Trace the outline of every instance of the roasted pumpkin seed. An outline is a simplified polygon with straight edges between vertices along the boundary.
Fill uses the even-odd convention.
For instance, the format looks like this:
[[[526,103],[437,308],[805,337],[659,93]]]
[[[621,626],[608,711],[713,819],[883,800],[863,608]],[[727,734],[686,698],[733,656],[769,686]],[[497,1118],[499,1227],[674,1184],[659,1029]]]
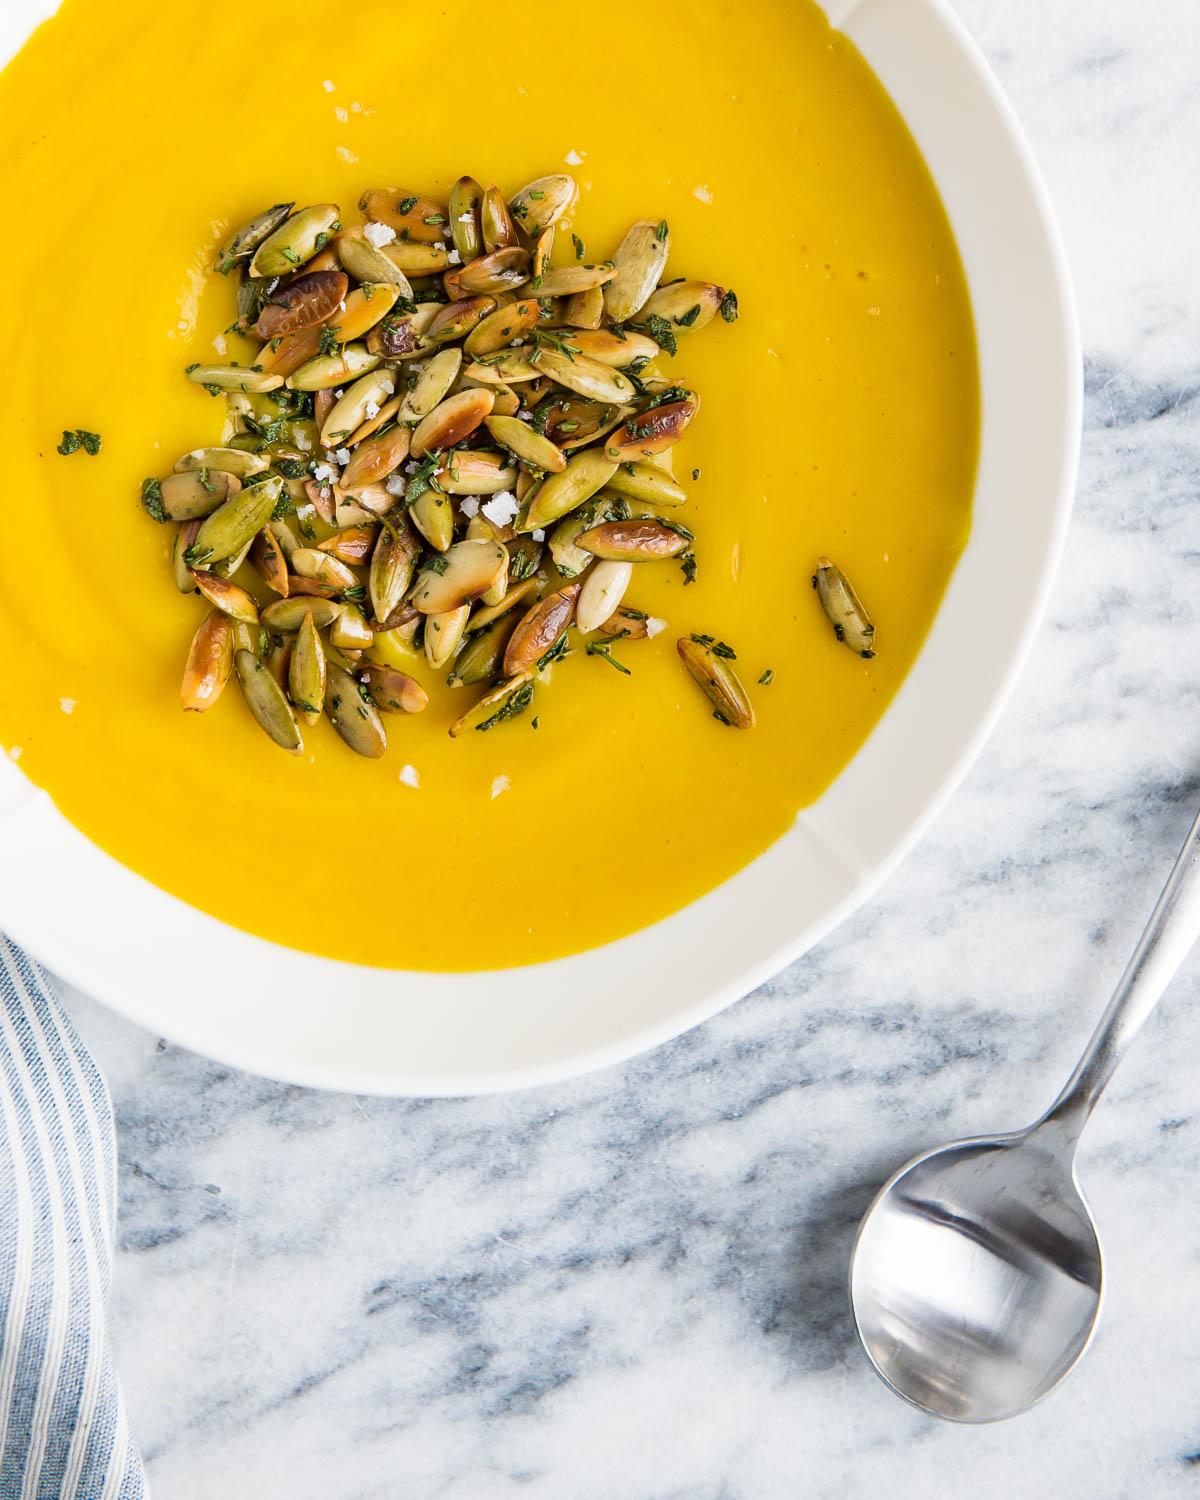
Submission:
[[[213,470],[232,474],[241,480],[270,468],[270,459],[259,454],[226,447],[209,447],[197,449],[183,455],[173,467],[176,474],[198,471]]]
[[[387,744],[386,732],[380,719],[377,709],[348,670],[331,658],[327,663],[326,690],[324,708],[334,728],[347,746],[366,758],[379,758],[384,754]]]
[[[285,222],[294,208],[294,203],[280,203],[273,206],[257,215],[237,231],[218,252],[214,269],[224,276],[236,265],[248,262],[259,246]]]
[[[584,579],[579,596],[575,623],[581,633],[587,633],[600,628],[620,604],[632,579],[634,569],[631,562],[603,560],[595,564]]]
[[[529,252],[518,246],[511,246],[496,250],[474,260],[444,277],[445,290],[453,300],[484,293],[490,294],[517,289],[530,279],[531,258]]]
[[[408,518],[429,545],[438,552],[445,552],[453,540],[454,524],[454,513],[452,504],[447,495],[439,490],[431,488],[420,495],[418,499],[409,507]]]
[[[398,288],[386,282],[362,284],[347,296],[343,305],[336,315],[336,324],[329,327],[329,332],[341,344],[361,339],[387,316],[400,296]]]
[[[282,276],[291,273],[311,259],[323,246],[339,225],[339,210],[336,204],[322,204],[309,207],[294,214],[268,236],[257,248],[250,265],[250,275],[257,277]]]
[[[279,476],[271,476],[258,484],[232,492],[230,497],[204,520],[188,555],[189,562],[196,567],[204,567],[238,555],[248,549],[257,533],[266,525],[278,500],[283,485]],[[238,483],[232,476],[227,476],[234,483]]]
[[[248,592],[232,582],[213,574],[192,569],[191,574],[196,587],[212,605],[230,618],[251,625],[256,625],[260,622],[257,605]]]
[[[482,319],[469,333],[464,342],[464,351],[473,361],[510,347],[538,325],[541,310],[536,299],[525,299],[497,308]]]
[[[604,316],[603,288],[598,286],[590,290],[576,293],[569,298],[564,311],[564,322],[569,326],[587,330],[596,330],[601,327]]]
[[[629,404],[636,396],[636,390],[629,378],[618,370],[582,355],[573,355],[544,347],[535,352],[531,358],[539,373],[547,375],[559,384],[586,398],[611,405]]]
[[[317,548],[299,548],[290,559],[290,566],[293,573],[303,578],[312,579],[330,586],[339,594],[360,588],[359,580],[353,569],[327,552]]]
[[[616,493],[650,505],[671,507],[686,503],[688,498],[686,490],[666,471],[651,462],[622,463],[608,482],[607,488]]]
[[[282,598],[288,595],[288,561],[280,544],[269,524],[261,529],[251,545],[250,558],[251,564],[267,586]]]
[[[595,265],[568,265],[545,270],[540,278],[535,278],[531,288],[539,298],[554,297],[569,297],[604,287],[612,281],[616,274],[614,267]]]
[[[486,629],[495,621],[511,611],[537,587],[538,579],[532,575],[517,582],[511,582],[498,602],[475,609],[468,625],[468,632],[472,633]],[[509,573],[511,578],[511,553]]]
[[[822,607],[835,632],[837,639],[863,658],[870,659],[875,656],[875,628],[852,585],[844,573],[826,557],[818,559],[817,568],[812,580]]]
[[[478,295],[451,302],[441,309],[430,325],[425,336],[427,342],[434,345],[455,342],[465,338],[485,318],[496,309],[496,298],[489,295]]]
[[[441,308],[441,303],[427,302],[418,304],[408,311],[388,313],[368,334],[366,342],[367,350],[376,356],[393,359],[409,359],[424,351],[426,347],[425,332]]]
[[[566,468],[567,459],[563,451],[547,438],[533,429],[530,424],[516,418],[491,415],[486,418],[487,428],[493,437],[519,459],[535,468],[548,472],[560,472]]]
[[[529,381],[539,381],[543,378],[538,368],[528,360],[527,356],[534,352],[530,347],[522,347],[509,352],[488,357],[485,361],[478,361],[467,366],[464,374],[471,379],[487,385],[518,383]]]
[[[302,623],[293,646],[288,667],[288,690],[297,715],[307,727],[317,724],[324,703],[326,684],[326,662],[324,649],[310,610]]]
[[[679,441],[698,409],[698,404],[693,395],[684,400],[667,403],[628,417],[619,431],[606,439],[605,450],[609,457],[621,462],[633,461],[663,452]]]
[[[463,260],[468,261],[477,257],[482,253],[483,245],[480,222],[480,211],[484,194],[480,184],[471,176],[463,176],[455,184],[450,193],[449,206],[449,225],[454,246]]]
[[[392,257],[387,255],[364,237],[350,236],[339,236],[337,242],[337,254],[346,271],[358,281],[375,285],[387,284],[396,289],[397,296],[412,301],[412,288],[408,278]]]
[[[462,366],[462,351],[457,349],[446,349],[439,352],[430,359],[418,377],[416,383],[401,408],[397,419],[402,422],[418,421],[424,418],[447,396],[457,379]]]
[[[327,628],[340,616],[345,607],[342,603],[327,599],[302,596],[291,596],[271,602],[261,610],[261,623],[270,631],[283,634],[299,631],[306,615],[311,613],[315,626],[319,629]]]
[[[716,717],[728,726],[743,729],[752,728],[755,722],[754,711],[746,692],[727,658],[716,653],[706,639],[689,636],[678,639],[677,650],[688,671],[713,706]]]
[[[343,346],[336,354],[320,355],[308,361],[287,378],[287,388],[304,391],[321,391],[347,384],[374,369],[380,364],[380,356],[370,352],[365,344],[351,343]]]
[[[598,450],[590,449],[573,456],[561,472],[549,475],[531,499],[519,529],[524,532],[545,528],[587,501],[610,481],[616,469],[616,464]]]
[[[349,651],[366,649],[372,645],[374,634],[360,609],[355,604],[347,604],[329,626],[329,639],[331,644],[341,650]]]
[[[356,485],[376,483],[394,473],[409,455],[411,432],[406,426],[395,425],[360,443],[353,450],[350,461],[343,470],[341,482],[343,488],[350,492]]]
[[[517,244],[517,236],[514,223],[503,195],[498,186],[492,184],[483,193],[480,206],[481,233],[484,252],[491,253]]]
[[[418,681],[400,670],[386,665],[366,662],[358,675],[375,707],[381,712],[411,715],[424,711],[428,703],[428,693]]]
[[[614,256],[616,275],[606,286],[604,292],[605,310],[611,322],[626,323],[639,312],[657,287],[668,259],[670,247],[670,233],[665,221],[647,221],[638,221],[630,228]]]
[[[450,251],[441,243],[398,242],[384,247],[383,252],[394,265],[409,278],[414,279],[440,274],[446,271],[450,264]]]
[[[534,239],[544,230],[558,221],[574,204],[578,196],[578,186],[574,178],[566,174],[552,174],[532,181],[512,199],[512,213],[526,234]]]
[[[370,558],[382,528],[367,523],[341,530],[317,545],[318,549],[333,556],[342,562],[354,566],[365,564]]]
[[[447,494],[464,495],[496,494],[512,488],[517,478],[517,470],[503,454],[477,450],[458,450],[447,452],[437,476],[439,484]]]
[[[535,668],[540,658],[553,648],[571,624],[581,587],[577,582],[562,587],[532,606],[520,620],[506,646],[503,665],[504,673],[510,677]]]
[[[395,388],[395,373],[389,369],[375,369],[354,382],[335,403],[321,428],[320,441],[325,448],[337,449],[361,423],[372,408],[378,408],[391,396]],[[343,489],[349,489],[343,478]]]
[[[483,389],[468,389],[445,399],[420,421],[412,435],[411,452],[415,460],[430,451],[453,448],[472,434],[490,412],[494,401],[491,391]]]
[[[639,311],[639,321],[646,322],[652,317],[662,318],[670,323],[676,336],[706,327],[716,316],[726,295],[724,288],[703,281],[679,281],[660,288],[652,293]]]
[[[277,680],[255,653],[239,649],[234,656],[235,669],[244,698],[252,714],[260,726],[277,745],[295,754],[303,752],[303,742],[292,708]]]
[[[450,725],[449,735],[457,737],[471,730],[486,730],[491,725],[526,709],[533,695],[532,672],[527,671],[502,683],[478,700]]]
[[[437,669],[443,666],[450,660],[464,634],[471,607],[469,603],[444,613],[428,615],[425,622],[424,637],[424,652],[427,661],[432,668]]]
[[[196,632],[190,644],[181,686],[181,699],[184,710],[201,712],[211,707],[221,695],[232,668],[233,654],[233,629],[231,621],[222,613],[215,611],[206,617]]]
[[[249,394],[263,394],[279,388],[284,382],[283,377],[255,367],[246,367],[233,364],[197,364],[189,367],[185,372],[190,380],[213,390],[238,391]]]
[[[454,665],[446,680],[449,686],[468,686],[492,680],[501,670],[505,648],[520,618],[514,613],[509,613],[506,617],[481,630],[472,633],[467,643],[455,659]]]
[[[678,556],[689,548],[690,538],[659,521],[642,519],[625,521],[606,521],[583,532],[576,538],[576,545],[602,559],[617,561],[648,561]]]
[[[508,567],[508,554],[498,542],[479,539],[453,543],[438,560],[440,567],[428,567],[421,571],[412,593],[412,603],[424,614],[444,614],[478,598],[492,586]]]
[[[242,490],[241,481],[232,472],[196,470],[173,474],[162,480],[146,480],[143,485],[143,504],[154,519],[187,521],[208,516]]]
[[[430,198],[403,190],[386,188],[365,191],[359,201],[359,209],[368,220],[386,225],[394,230],[404,243],[429,244],[442,244],[447,226],[447,209]]]
[[[651,339],[638,333],[627,331],[620,333],[605,329],[593,331],[582,330],[568,335],[568,343],[577,352],[602,364],[622,370],[635,362],[652,360],[659,354],[659,346]]]
[[[324,323],[345,299],[349,286],[348,278],[341,271],[310,271],[278,290],[259,314],[255,327],[258,338],[267,341]]]

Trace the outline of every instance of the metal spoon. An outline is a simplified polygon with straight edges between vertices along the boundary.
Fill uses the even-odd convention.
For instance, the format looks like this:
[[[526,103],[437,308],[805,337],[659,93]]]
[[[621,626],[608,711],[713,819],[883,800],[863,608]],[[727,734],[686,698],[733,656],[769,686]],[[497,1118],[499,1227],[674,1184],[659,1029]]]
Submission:
[[[898,1395],[933,1415],[960,1422],[991,1422],[1023,1412],[1048,1394],[1077,1363],[1090,1342],[1100,1309],[1104,1265],[1097,1232],[1075,1178],[1074,1159],[1081,1131],[1130,1044],[1200,934],[1200,820],[1198,816],[1122,979],[1072,1076],[1051,1108],[1032,1127],[1010,1134],[957,1141],[913,1159],[883,1186],[860,1226],[853,1253],[850,1286],[854,1319],[862,1343],[877,1371]]]

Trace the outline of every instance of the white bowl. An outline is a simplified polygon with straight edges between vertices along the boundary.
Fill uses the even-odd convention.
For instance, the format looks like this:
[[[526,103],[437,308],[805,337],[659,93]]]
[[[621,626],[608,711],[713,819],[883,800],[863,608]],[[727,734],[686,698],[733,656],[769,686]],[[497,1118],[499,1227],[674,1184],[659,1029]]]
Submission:
[[[878,727],[837,781],[771,849],[716,890],[664,921],[604,948],[537,966],[466,975],[393,972],[354,966],[280,948],[226,926],[149,884],[88,842],[9,761],[0,756],[0,924],[56,972],[150,1029],[234,1065],[298,1083],[386,1094],[455,1095],[503,1090],[562,1079],[627,1057],[684,1031],[747,992],[815,943],[869,896],[913,844],[956,786],[994,723],[1030,647],[1065,533],[1076,470],[1081,403],[1081,359],[1064,256],[1037,167],[996,80],[944,0],[825,0],[825,10],[859,47],[905,118],[940,188],[967,272],[977,327],[983,402],[982,442],[972,534],[921,656]],[[51,5],[43,0],[9,0],[0,27],[0,57],[7,57]]]

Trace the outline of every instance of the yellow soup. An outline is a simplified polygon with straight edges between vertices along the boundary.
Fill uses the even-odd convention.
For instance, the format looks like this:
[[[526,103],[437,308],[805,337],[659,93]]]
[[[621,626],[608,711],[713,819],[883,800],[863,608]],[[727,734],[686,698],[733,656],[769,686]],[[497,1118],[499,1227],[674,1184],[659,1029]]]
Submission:
[[[608,0],[601,30],[577,7],[542,29],[501,6],[471,12],[362,0],[350,11],[302,0],[271,16],[170,0],[105,0],[68,0],[0,76],[0,138],[9,222],[0,247],[0,280],[9,310],[2,381],[7,519],[0,554],[0,741],[75,825],[128,866],[208,913],[283,944],[373,965],[463,970],[544,960],[613,939],[674,911],[728,877],[781,835],[856,752],[912,665],[968,532],[978,433],[977,369],[968,293],[948,222],[912,139],[863,60],[807,0],[745,0],[732,26],[726,0],[693,0],[687,8]],[[359,760],[324,722],[306,732],[303,757],[284,755],[256,727],[232,682],[209,713],[183,714],[178,685],[188,643],[207,606],[171,584],[171,527],[152,525],[138,502],[142,477],[168,474],[179,453],[221,440],[224,404],[182,378],[185,365],[219,359],[212,342],[232,320],[233,281],[208,274],[222,236],[270,202],[339,202],[349,223],[363,189],[394,185],[442,197],[464,171],[512,192],[534,177],[566,169],[582,184],[573,224],[592,260],[609,256],[634,218],[669,218],[674,243],[666,275],[706,278],[737,290],[742,317],[687,336],[670,368],[702,394],[703,408],[675,455],[691,499],[679,515],[697,535],[695,584],[673,563],[643,564],[626,601],[669,623],[659,636],[615,647],[631,676],[576,648],[522,719],[451,740],[446,727],[479,689],[449,689],[418,664],[432,701],[419,717],[389,717],[386,758]],[[691,631],[729,641],[758,715],[754,730],[724,728],[681,666],[674,642]],[[878,657],[865,662],[837,643],[809,584],[818,555],[832,556],[852,579],[877,625]],[[64,427],[101,433],[100,456],[55,452]]]

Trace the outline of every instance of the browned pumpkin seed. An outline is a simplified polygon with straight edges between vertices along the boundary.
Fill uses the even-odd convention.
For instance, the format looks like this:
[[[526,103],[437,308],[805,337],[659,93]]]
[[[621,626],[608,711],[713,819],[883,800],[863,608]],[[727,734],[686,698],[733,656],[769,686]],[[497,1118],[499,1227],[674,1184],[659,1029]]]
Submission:
[[[342,603],[324,598],[296,595],[274,601],[263,608],[260,622],[270,631],[283,634],[298,632],[306,615],[311,613],[315,626],[319,629],[328,627],[339,617],[345,607]]]
[[[396,425],[362,442],[353,450],[350,461],[342,472],[341,481],[342,488],[351,492],[357,485],[377,483],[395,472],[409,455],[411,434],[410,429],[404,426]]]
[[[508,567],[508,554],[498,542],[477,539],[452,544],[438,560],[440,568],[427,567],[420,572],[411,596],[414,606],[424,614],[444,614],[478,598],[492,586]]]
[[[870,659],[875,656],[875,628],[852,585],[844,573],[827,558],[821,557],[812,581],[824,611],[834,630],[837,639],[863,658]]]
[[[449,732],[452,737],[457,737],[471,730],[481,730],[493,722],[498,722],[506,707],[520,705],[523,698],[525,708],[532,697],[532,672],[527,671],[502,683],[478,700],[451,724]]]
[[[579,353],[602,364],[621,369],[639,360],[652,360],[660,353],[659,346],[651,339],[639,333],[627,331],[620,333],[607,329],[593,331],[583,330],[569,334],[566,342]]]
[[[290,575],[288,597],[300,596],[325,600],[334,600],[341,591],[335,585],[299,574]]]
[[[365,524],[344,529],[318,544],[320,550],[333,556],[342,562],[353,566],[365,564],[369,559],[381,533],[381,527]]]
[[[637,413],[628,417],[620,430],[605,440],[605,452],[617,462],[627,462],[661,453],[679,441],[698,409],[698,404],[694,396],[682,401],[668,403],[644,413]]]
[[[490,390],[476,388],[462,391],[445,399],[422,420],[412,434],[411,451],[413,458],[419,458],[428,452],[452,448],[472,434],[492,409],[494,397]]]
[[[399,288],[387,282],[369,282],[362,284],[347,296],[340,310],[332,316],[327,326],[330,333],[341,344],[363,338],[389,314],[401,294]]]
[[[351,436],[348,440],[347,446],[353,447],[365,441],[395,419],[404,400],[404,396],[399,394],[394,396],[380,408],[379,412],[372,418],[367,419]]]
[[[535,180],[522,189],[512,200],[513,215],[527,235],[535,239],[542,231],[556,223],[574,204],[578,196],[578,186],[574,178],[566,174],[552,174]]]
[[[424,196],[397,189],[385,188],[366,190],[359,201],[359,208],[366,219],[390,226],[404,243],[429,244],[442,245],[447,226],[447,212],[445,207]]]
[[[569,326],[587,330],[595,330],[600,328],[604,317],[603,287],[597,287],[591,290],[577,293],[569,298],[564,311],[564,322]]]
[[[527,345],[504,353],[500,353],[470,364],[464,372],[466,377],[486,385],[517,383],[532,381],[541,382],[542,376],[537,367],[526,358],[534,351]]]
[[[445,273],[450,264],[450,252],[444,244],[439,243],[397,242],[384,247],[383,253],[408,277],[414,279]]]
[[[512,488],[516,481],[518,472],[505,455],[495,452],[474,450],[448,452],[442,465],[437,472],[437,482],[447,494],[464,495],[495,494]]]
[[[451,302],[444,306],[434,318],[425,335],[427,343],[435,345],[463,340],[485,318],[496,309],[496,298],[489,295],[477,295]]]
[[[385,665],[366,662],[359,675],[377,709],[385,713],[415,714],[423,711],[428,703],[428,693],[418,681],[400,670]]]
[[[372,645],[374,634],[360,609],[355,604],[346,604],[335,620],[329,625],[329,639],[331,644],[341,650],[350,651],[366,649]]]
[[[743,729],[753,727],[755,720],[754,710],[740,681],[727,659],[715,653],[710,644],[693,637],[681,637],[677,643],[677,650],[687,669],[711,703],[717,717],[728,726]]]
[[[487,629],[495,621],[512,610],[537,587],[538,581],[535,576],[529,576],[509,586],[498,602],[476,609],[472,615],[468,625],[468,633]]]
[[[614,638],[642,639],[649,635],[649,618],[644,612],[621,606],[598,628],[601,634]]]
[[[412,358],[426,349],[425,332],[443,304],[429,302],[416,304],[410,311],[389,313],[367,335],[366,347],[369,352],[382,358],[399,359]]]
[[[511,291],[525,284],[530,278],[531,258],[529,252],[518,246],[509,246],[484,255],[445,275],[444,286],[448,295],[455,300],[478,294]]]
[[[288,689],[297,714],[304,724],[311,727],[317,723],[324,704],[326,681],[326,662],[324,648],[310,611],[302,622],[293,646],[288,666]]]
[[[201,712],[212,706],[220,696],[231,672],[233,657],[233,629],[231,621],[222,613],[214,611],[206,617],[196,632],[190,645],[181,686],[182,705],[185,710]]]
[[[533,605],[520,620],[506,646],[503,667],[505,674],[510,677],[534,668],[541,657],[555,645],[571,624],[581,586],[577,582],[564,586]]]
[[[276,291],[257,319],[255,330],[259,338],[266,341],[324,323],[338,308],[346,296],[349,286],[348,278],[341,271],[311,271]]]
[[[630,229],[613,257],[617,275],[604,289],[605,309],[611,322],[626,323],[639,312],[658,285],[670,251],[670,233],[665,221],[638,221]]]
[[[281,686],[259,657],[250,651],[238,650],[234,656],[234,665],[243,696],[252,714],[262,729],[276,744],[294,754],[302,753],[303,742],[294,714]]]
[[[541,294],[542,281],[548,268],[555,240],[555,228],[551,225],[537,237],[533,255],[532,268],[533,279]]]
[[[360,587],[359,580],[353,569],[329,553],[318,548],[299,548],[290,559],[290,567],[295,575],[318,581],[330,586],[339,593]]]
[[[636,391],[631,381],[620,371],[580,354],[574,355],[544,346],[533,353],[531,360],[537,370],[578,395],[609,405],[625,405],[636,399]]]
[[[471,608],[470,604],[464,604],[458,608],[444,613],[427,615],[424,632],[424,654],[430,667],[437,669],[445,665],[450,659],[463,636]]]
[[[315,325],[293,333],[285,335],[264,346],[257,357],[259,363],[266,372],[283,377],[290,376],[320,353],[324,329],[319,325]]]
[[[286,379],[289,389],[309,391],[321,391],[348,384],[375,368],[380,362],[380,356],[371,352],[365,343],[351,343],[343,346],[336,354],[320,355],[308,360]]]
[[[535,279],[531,288],[540,297],[570,297],[602,288],[612,281],[616,273],[614,267],[601,265],[583,265],[575,264],[545,270],[540,279]]]
[[[328,482],[314,479],[305,480],[304,488],[308,501],[316,510],[321,519],[328,525],[334,525],[337,501],[341,494],[340,487]]]
[[[480,255],[483,249],[480,221],[480,213],[483,196],[483,190],[478,182],[470,176],[463,176],[455,184],[451,191],[449,202],[449,225],[454,246],[464,261],[468,261]]]
[[[680,281],[661,287],[652,293],[639,312],[639,321],[645,322],[653,315],[668,320],[676,336],[705,327],[713,320],[719,311],[726,294],[725,288],[703,281]]]
[[[507,349],[538,325],[541,310],[536,299],[524,299],[495,309],[474,327],[464,341],[464,351],[473,360]]]
[[[481,232],[484,252],[491,253],[517,244],[516,230],[509,209],[499,188],[494,183],[486,189],[482,196],[480,211]]]
[[[228,580],[212,574],[191,569],[191,575],[197,588],[213,606],[232,619],[256,626],[259,621],[258,610],[254,600],[244,589]]]
[[[282,598],[288,595],[288,564],[282,548],[269,525],[263,527],[253,541],[250,554],[250,562],[266,585]]]
[[[642,519],[625,521],[616,520],[604,522],[581,533],[576,539],[576,545],[602,559],[618,561],[649,561],[678,556],[690,546],[689,539],[660,521]]]

